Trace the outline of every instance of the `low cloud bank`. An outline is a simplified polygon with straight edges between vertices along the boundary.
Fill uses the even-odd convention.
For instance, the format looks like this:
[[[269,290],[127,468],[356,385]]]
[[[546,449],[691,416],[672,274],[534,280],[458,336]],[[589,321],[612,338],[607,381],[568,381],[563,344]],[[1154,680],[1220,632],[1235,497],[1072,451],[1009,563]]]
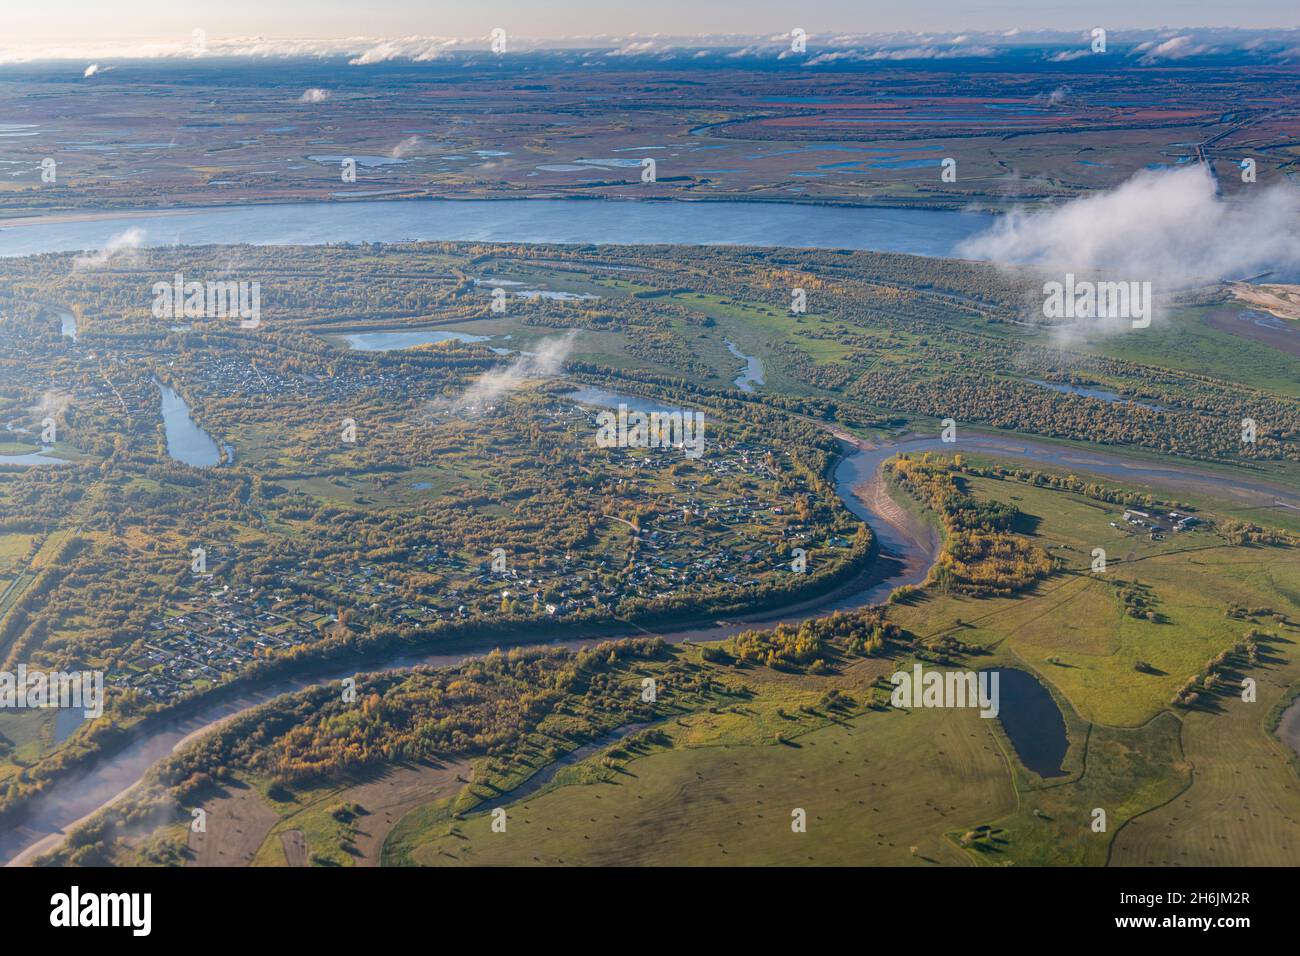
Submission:
[[[1208,170],[1198,164],[1169,171],[1143,171],[1109,192],[1071,201],[1045,213],[1011,212],[990,229],[959,244],[957,254],[964,257],[1035,266],[1050,274],[1101,272],[1122,279],[1150,281],[1159,293],[1175,292],[1222,279],[1243,278],[1269,270],[1300,270],[1300,188],[1287,184],[1250,187],[1243,198],[1220,199]]]
[[[578,57],[638,56],[671,59],[724,53],[735,57],[798,58],[805,66],[994,56],[1009,50],[1038,49],[1047,62],[1066,63],[1094,57],[1089,30],[1010,30],[1002,31],[904,32],[808,32],[806,52],[794,53],[789,32],[769,34],[592,34],[545,37],[509,34],[510,52],[538,50],[567,51]],[[334,37],[205,36],[200,47],[188,36],[122,42],[110,41],[55,44],[17,44],[0,34],[0,63],[71,59],[86,62],[135,59],[250,57],[345,57],[352,66],[368,66],[392,61],[433,62],[457,54],[475,54],[491,49],[488,34],[464,37],[413,35],[401,37],[366,36]],[[1142,68],[1165,65],[1196,57],[1226,57],[1261,62],[1293,62],[1300,57],[1300,29],[1175,28],[1114,30],[1109,39],[1111,55]]]

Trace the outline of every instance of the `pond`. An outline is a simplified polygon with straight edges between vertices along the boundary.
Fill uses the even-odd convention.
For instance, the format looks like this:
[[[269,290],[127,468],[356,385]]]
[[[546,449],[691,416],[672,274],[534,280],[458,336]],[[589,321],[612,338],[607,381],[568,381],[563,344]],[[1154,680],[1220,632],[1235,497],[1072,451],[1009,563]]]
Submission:
[[[0,454],[0,465],[25,466],[55,465],[68,464],[66,460],[51,456],[47,453],[49,449],[43,447],[40,451],[21,454]]]
[[[212,467],[221,463],[221,449],[208,433],[198,427],[191,417],[189,406],[176,391],[161,383],[157,383],[161,393],[161,413],[163,418],[168,454],[174,459],[195,467]]]
[[[395,331],[382,331],[358,333],[346,333],[339,336],[352,350],[379,352],[406,349],[422,345],[453,341],[468,343],[484,342],[490,340],[491,336],[475,335],[461,332],[429,329],[429,330]]]
[[[1062,393],[1094,398],[1109,403],[1123,403],[1149,409],[1153,411],[1167,411],[1165,407],[1159,405],[1140,402],[1135,400],[1126,398],[1114,391],[1072,384],[1033,379],[1029,379],[1030,383]]]
[[[1052,695],[1040,681],[1028,672],[1015,668],[1001,668],[998,718],[1023,764],[1042,778],[1066,776],[1061,766],[1068,750],[1069,743],[1064,718]]]
[[[75,317],[71,312],[64,310],[58,310],[61,327],[60,331],[62,336],[70,339],[75,343],[77,340],[77,323]]]
[[[727,348],[733,356],[745,361],[746,367],[733,382],[742,391],[753,394],[756,386],[765,385],[764,371],[761,359],[744,354],[731,340],[724,340]]]

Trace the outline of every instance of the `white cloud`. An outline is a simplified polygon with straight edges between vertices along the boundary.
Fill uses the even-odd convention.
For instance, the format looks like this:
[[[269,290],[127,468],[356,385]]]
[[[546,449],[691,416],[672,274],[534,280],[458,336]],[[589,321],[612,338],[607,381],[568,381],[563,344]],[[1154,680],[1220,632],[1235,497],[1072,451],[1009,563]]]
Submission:
[[[809,60],[806,65],[817,66],[839,61],[858,62],[921,60],[985,57],[996,55],[999,51],[994,47],[982,45],[976,46],[951,46],[943,47],[930,45],[895,48],[891,47],[869,50],[854,49],[823,53]]]
[[[389,153],[390,158],[397,159],[403,158],[411,153],[421,142],[421,137],[412,135],[406,138],[396,145]]]
[[[1175,292],[1226,278],[1242,278],[1272,269],[1300,269],[1300,188],[1287,184],[1252,187],[1245,196],[1228,201],[1218,197],[1210,173],[1199,164],[1168,171],[1142,171],[1120,186],[1101,194],[1074,200],[1042,213],[1011,212],[991,228],[961,244],[956,251],[961,256],[1037,266],[1050,274],[1101,272],[1119,279],[1152,282],[1156,294]]]
[[[416,62],[426,62],[438,59],[462,42],[454,38],[412,36],[406,38],[378,41],[370,44],[349,61],[350,65],[358,66],[371,65],[397,59],[406,59]]]
[[[44,391],[38,404],[27,409],[27,413],[39,422],[47,417],[57,418],[65,412],[71,404],[72,396],[67,392],[48,390]]]
[[[484,36],[458,38],[418,35],[403,37],[358,36],[327,38],[207,37],[203,51],[204,58],[239,57],[276,58],[301,57],[345,57],[352,65],[363,66],[398,60],[421,62],[436,60],[455,52],[483,51],[488,45]],[[1035,44],[1060,51],[1047,57],[1052,62],[1065,62],[1088,55],[1087,38],[1074,31],[970,31],[948,34],[909,32],[850,33],[816,38],[816,52],[856,51],[860,60],[932,59],[969,44],[984,48],[1013,49]],[[1234,53],[1268,61],[1292,56],[1300,43],[1300,29],[1250,30],[1187,28],[1179,30],[1124,30],[1123,39],[1144,64],[1202,54]],[[751,48],[755,54],[776,57],[790,48],[788,35],[627,35],[593,34],[544,39],[510,35],[511,52],[547,49],[635,55],[706,48],[719,52]],[[193,58],[196,52],[190,38],[53,45],[8,45],[0,35],[0,63],[79,59],[82,63],[130,59]]]
[[[1052,107],[1058,106],[1064,104],[1069,98],[1071,91],[1068,86],[1061,86],[1048,93],[1041,93],[1034,96],[1032,102]]]
[[[135,250],[143,244],[144,231],[137,227],[133,227],[111,237],[102,249],[89,255],[75,257],[73,261],[74,270],[94,269],[105,267],[118,258],[130,258]]]
[[[95,63],[88,66],[83,73],[83,77],[88,78],[93,76],[100,71],[100,67],[98,63]]]
[[[323,102],[328,99],[331,95],[329,91],[319,88],[309,88],[300,96],[298,102],[309,104],[315,104]]]
[[[1077,50],[1061,51],[1046,58],[1048,62],[1068,62],[1088,56],[1093,55],[1090,49],[1075,49]]]
[[[521,355],[505,366],[489,370],[473,383],[460,398],[440,404],[442,409],[479,414],[527,382],[550,378],[558,374],[573,347],[576,331],[572,330],[562,336],[542,340],[533,354]]]
[[[1175,60],[1205,53],[1212,49],[1209,45],[1196,42],[1190,34],[1184,34],[1153,45],[1149,43],[1139,45],[1138,50],[1143,50],[1144,54],[1139,62],[1145,64],[1155,63],[1161,60]]]

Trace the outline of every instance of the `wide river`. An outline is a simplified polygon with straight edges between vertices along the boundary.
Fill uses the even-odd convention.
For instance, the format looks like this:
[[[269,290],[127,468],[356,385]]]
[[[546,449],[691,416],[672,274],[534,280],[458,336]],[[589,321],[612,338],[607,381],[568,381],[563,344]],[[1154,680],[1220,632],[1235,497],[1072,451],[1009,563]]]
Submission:
[[[420,239],[629,244],[648,243],[739,244],[868,249],[951,257],[958,242],[990,225],[991,216],[919,210],[887,210],[731,202],[671,203],[510,200],[325,203],[209,209],[164,215],[133,213],[21,224],[0,221],[0,256],[101,248],[111,238],[133,228],[141,230],[135,241],[147,245],[247,242],[265,244],[416,240]],[[922,437],[876,447],[849,447],[834,475],[838,493],[852,512],[870,524],[881,545],[881,557],[870,572],[824,596],[771,614],[747,616],[662,635],[671,641],[722,639],[758,622],[791,621],[882,601],[895,586],[923,581],[940,547],[937,535],[887,502],[875,480],[881,461],[899,451],[987,451],[1011,458],[1160,483],[1167,487],[1225,495],[1267,507],[1279,502],[1300,508],[1300,495],[1265,481],[1245,480],[1191,467],[1139,463],[1105,451],[1080,451],[1046,443],[966,432],[957,446]],[[231,716],[282,694],[356,673],[356,666],[319,671],[274,683],[201,708],[187,717],[152,720],[126,748],[59,782],[35,799],[23,824],[0,835],[0,861],[19,864],[56,845],[67,827],[127,792],[157,762],[186,741]],[[455,664],[493,645],[464,646],[433,653],[395,656],[366,669]],[[530,640],[576,647],[601,639],[573,640],[558,626],[555,633]],[[601,404],[621,396],[593,392],[583,400]]]
[[[721,201],[673,202],[543,199],[500,200],[383,200],[295,203],[158,211],[79,213],[51,217],[0,220],[0,256],[103,249],[110,239],[130,234],[130,242],[147,246],[225,244],[281,245],[424,240],[580,244],[666,244],[778,246],[888,251],[951,258],[959,242],[988,228],[996,218],[991,214],[936,210],[825,206],[808,204]]]

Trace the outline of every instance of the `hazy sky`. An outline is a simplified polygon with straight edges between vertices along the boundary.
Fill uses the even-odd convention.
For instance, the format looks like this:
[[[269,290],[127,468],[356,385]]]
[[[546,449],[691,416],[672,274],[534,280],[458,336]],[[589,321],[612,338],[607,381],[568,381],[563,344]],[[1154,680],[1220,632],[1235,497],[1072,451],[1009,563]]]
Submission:
[[[1300,25],[1300,4],[1293,0],[1252,0],[1234,3],[1223,0],[989,0],[703,0],[51,0],[45,3],[23,0],[0,0],[0,46],[73,45],[186,37],[197,27],[213,36],[324,37],[418,35],[481,37],[498,25],[514,35],[544,38],[601,34],[759,34],[784,32],[796,26],[815,32],[932,31],[1030,29],[1142,28],[1178,26],[1294,27]]]

